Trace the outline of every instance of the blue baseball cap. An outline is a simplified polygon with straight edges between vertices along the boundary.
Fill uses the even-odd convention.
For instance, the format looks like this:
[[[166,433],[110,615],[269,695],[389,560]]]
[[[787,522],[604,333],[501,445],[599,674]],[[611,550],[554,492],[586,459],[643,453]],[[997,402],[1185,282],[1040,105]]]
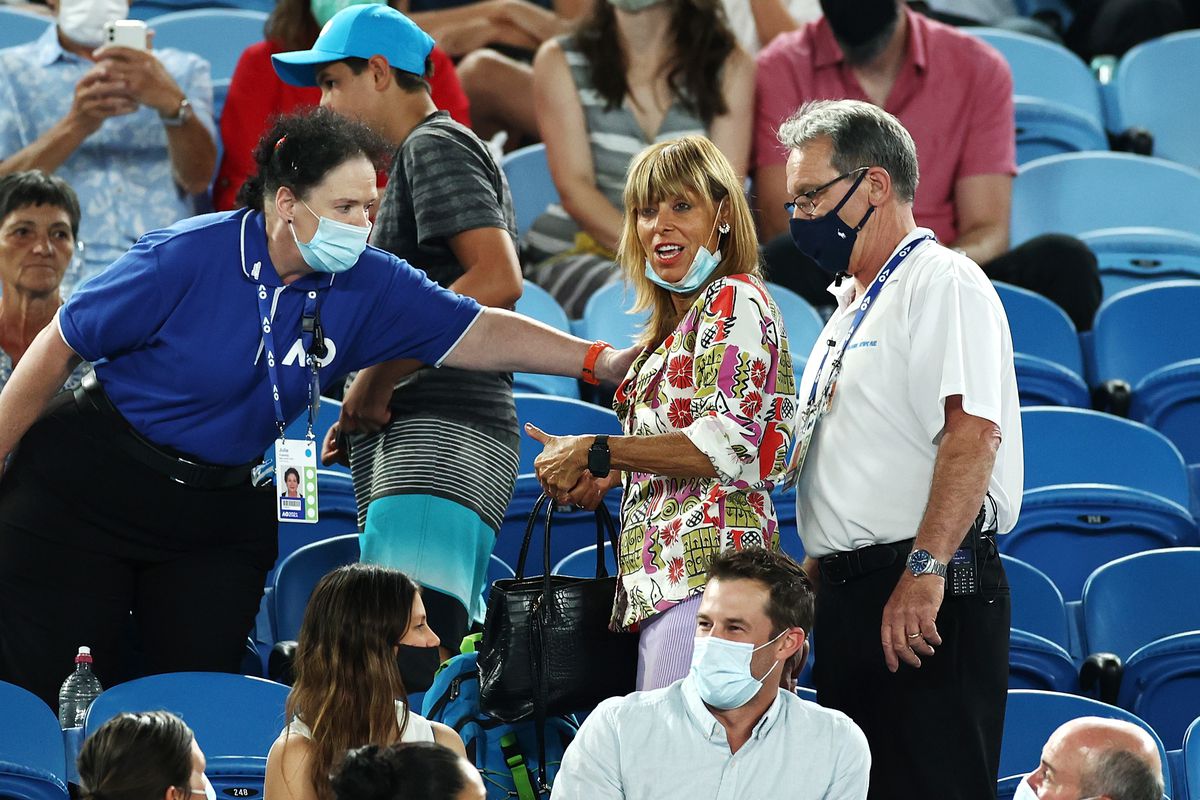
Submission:
[[[272,55],[273,66],[280,78],[287,83],[299,86],[316,86],[316,66],[352,57],[368,59],[375,55],[384,56],[391,67],[418,75],[424,75],[426,62],[434,45],[434,39],[403,14],[385,4],[351,5],[335,14],[324,27],[310,50]]]

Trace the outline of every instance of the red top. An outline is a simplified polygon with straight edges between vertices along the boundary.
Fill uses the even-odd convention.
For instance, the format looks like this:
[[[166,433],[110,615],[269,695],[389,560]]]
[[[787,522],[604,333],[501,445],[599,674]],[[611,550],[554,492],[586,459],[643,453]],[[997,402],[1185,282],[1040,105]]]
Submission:
[[[268,119],[276,114],[286,114],[300,107],[318,105],[322,94],[317,87],[299,87],[284,83],[275,73],[270,56],[283,51],[281,44],[269,41],[262,41],[247,47],[240,57],[231,81],[220,123],[222,144],[224,153],[213,192],[213,203],[216,210],[234,209],[237,191],[253,169],[252,150],[266,130]],[[436,46],[431,53],[434,70],[431,80],[432,98],[437,107],[448,111],[454,119],[469,127],[470,122],[467,98],[460,85],[453,63],[445,52]]]
[[[909,30],[905,61],[884,106],[911,132],[917,148],[920,176],[914,207],[916,224],[933,229],[942,242],[953,243],[958,235],[958,222],[953,204],[956,180],[983,174],[1016,174],[1013,87],[1010,69],[1002,56],[981,40],[906,9]],[[869,99],[844,58],[827,22],[823,19],[777,37],[757,55],[755,142],[755,167],[784,164],[787,154],[775,136],[779,125],[808,99]]]

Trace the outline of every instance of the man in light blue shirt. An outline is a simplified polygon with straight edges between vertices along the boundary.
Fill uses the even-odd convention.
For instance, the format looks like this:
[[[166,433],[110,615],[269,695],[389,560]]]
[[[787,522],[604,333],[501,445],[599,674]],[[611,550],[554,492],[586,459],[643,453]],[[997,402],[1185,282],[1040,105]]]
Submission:
[[[585,721],[567,750],[553,787],[553,800],[742,800],[749,798],[812,800],[863,800],[867,794],[871,758],[864,734],[846,715],[802,699],[780,687],[782,666],[803,648],[814,617],[812,588],[799,566],[785,555],[760,548],[724,551],[713,560],[697,618],[696,640],[690,675],[668,687],[605,700]]]
[[[82,209],[81,240],[84,258],[64,277],[63,294],[125,253],[141,235],[195,214],[193,196],[205,191],[212,177],[216,155],[212,109],[212,87],[208,62],[197,55],[176,50],[143,51],[127,47],[106,47],[100,50],[106,20],[126,18],[128,0],[49,0],[58,22],[34,42],[0,50],[0,174],[37,168],[65,179],[77,192]]]

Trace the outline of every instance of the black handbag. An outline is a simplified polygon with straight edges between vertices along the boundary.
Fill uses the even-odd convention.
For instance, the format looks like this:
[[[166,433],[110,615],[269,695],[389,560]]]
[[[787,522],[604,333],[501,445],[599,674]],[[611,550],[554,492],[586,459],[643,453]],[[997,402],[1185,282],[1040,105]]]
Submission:
[[[629,693],[635,689],[638,635],[609,630],[617,578],[607,574],[603,546],[606,533],[615,553],[619,553],[615,528],[609,510],[601,503],[596,512],[596,578],[582,578],[552,575],[550,560],[554,504],[544,493],[537,501],[528,521],[514,578],[497,580],[491,589],[479,655],[481,710],[509,724],[534,717],[541,724],[545,717],[589,710],[606,698]],[[542,576],[525,577],[525,567],[534,527],[544,505],[546,509]]]

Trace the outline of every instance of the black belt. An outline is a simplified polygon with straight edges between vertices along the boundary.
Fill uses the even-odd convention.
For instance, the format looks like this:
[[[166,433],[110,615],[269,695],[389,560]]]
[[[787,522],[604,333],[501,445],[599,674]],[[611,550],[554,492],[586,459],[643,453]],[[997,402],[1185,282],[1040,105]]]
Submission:
[[[822,557],[818,561],[822,582],[834,585],[841,585],[853,580],[887,568],[897,562],[906,560],[912,549],[915,540],[911,538],[899,542],[869,546],[850,551],[838,552]]]
[[[121,451],[139,463],[181,484],[198,489],[221,489],[250,484],[251,471],[257,462],[235,466],[214,465],[196,461],[169,452],[151,442],[136,431],[114,406],[93,372],[89,372],[74,391],[75,404],[82,410],[96,413],[113,423],[116,434],[112,441]]]

